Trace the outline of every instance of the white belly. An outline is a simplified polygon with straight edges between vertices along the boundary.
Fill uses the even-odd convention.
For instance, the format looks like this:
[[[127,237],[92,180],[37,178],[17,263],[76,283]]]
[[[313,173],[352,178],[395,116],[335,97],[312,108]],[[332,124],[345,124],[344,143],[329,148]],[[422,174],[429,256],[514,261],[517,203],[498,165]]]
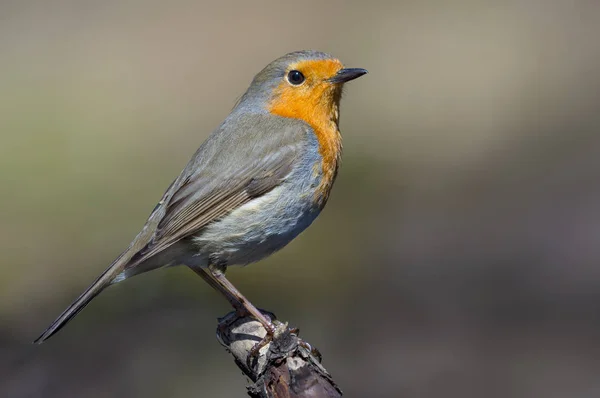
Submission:
[[[281,185],[268,193],[245,204],[222,219],[210,225],[193,238],[195,244],[201,257],[211,262],[226,265],[244,265],[257,261],[282,248],[311,224],[320,212],[312,203],[312,192],[301,194],[285,185]]]

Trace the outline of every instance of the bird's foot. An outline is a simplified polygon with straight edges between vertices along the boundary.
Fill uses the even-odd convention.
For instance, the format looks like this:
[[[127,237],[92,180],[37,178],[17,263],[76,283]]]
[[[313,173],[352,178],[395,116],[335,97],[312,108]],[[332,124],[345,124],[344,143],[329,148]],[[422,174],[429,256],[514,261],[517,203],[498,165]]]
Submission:
[[[280,334],[280,327],[283,326],[285,331],[287,329],[287,325],[279,323],[279,327],[275,326],[272,322],[265,324],[261,322],[266,332],[265,336],[257,343],[254,346],[250,351],[246,361],[246,364],[249,369],[253,368],[254,364],[256,364],[260,355],[260,350],[267,345],[272,342],[275,336]]]

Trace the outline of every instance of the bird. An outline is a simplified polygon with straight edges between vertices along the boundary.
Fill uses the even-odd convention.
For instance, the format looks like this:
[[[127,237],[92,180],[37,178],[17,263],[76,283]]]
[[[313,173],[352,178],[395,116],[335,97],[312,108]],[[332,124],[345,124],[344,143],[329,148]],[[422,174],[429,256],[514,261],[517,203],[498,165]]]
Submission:
[[[260,260],[281,249],[312,224],[326,204],[341,164],[342,140],[339,128],[339,107],[344,84],[367,73],[363,68],[345,68],[339,60],[328,54],[313,50],[303,50],[289,53],[271,62],[255,76],[246,92],[242,95],[230,113],[200,146],[181,173],[168,188],[133,241],[93,283],[45,329],[33,343],[42,343],[56,333],[107,287],[148,271],[178,265],[187,266],[223,295],[237,311],[252,317],[261,323],[267,332],[265,339],[274,336],[275,327],[271,320],[246,299],[224,275],[229,266],[243,266]]]

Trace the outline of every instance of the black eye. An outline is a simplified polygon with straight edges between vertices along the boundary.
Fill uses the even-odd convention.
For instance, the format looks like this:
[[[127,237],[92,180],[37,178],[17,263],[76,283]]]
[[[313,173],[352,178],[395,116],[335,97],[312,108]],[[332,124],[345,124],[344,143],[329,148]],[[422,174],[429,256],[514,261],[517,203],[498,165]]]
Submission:
[[[303,74],[299,71],[297,70],[293,70],[288,73],[288,80],[291,84],[295,85],[299,85],[304,82],[305,78]]]

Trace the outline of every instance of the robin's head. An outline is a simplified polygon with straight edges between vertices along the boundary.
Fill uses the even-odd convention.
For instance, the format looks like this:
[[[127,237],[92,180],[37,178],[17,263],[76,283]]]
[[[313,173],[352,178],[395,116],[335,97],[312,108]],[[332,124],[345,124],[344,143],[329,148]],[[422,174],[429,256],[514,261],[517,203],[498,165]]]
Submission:
[[[365,69],[345,69],[340,61],[325,53],[314,51],[300,51],[288,54],[274,61],[257,74],[248,90],[239,103],[241,107],[249,107],[281,116],[301,119],[312,125],[316,119],[328,118],[337,122],[338,114],[338,107],[343,84],[367,73]]]

